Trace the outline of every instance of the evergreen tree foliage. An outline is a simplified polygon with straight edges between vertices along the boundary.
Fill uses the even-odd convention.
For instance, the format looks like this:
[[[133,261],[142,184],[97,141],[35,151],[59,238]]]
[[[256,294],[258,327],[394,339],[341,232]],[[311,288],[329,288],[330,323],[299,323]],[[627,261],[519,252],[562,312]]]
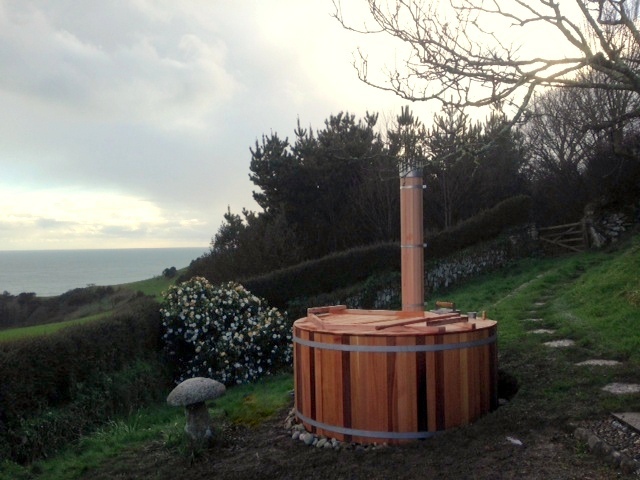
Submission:
[[[281,214],[294,231],[306,258],[313,258],[332,252],[393,237],[392,229],[396,225],[389,225],[389,214],[398,202],[386,191],[393,177],[386,172],[395,172],[395,158],[389,155],[381,136],[375,129],[378,115],[369,114],[356,122],[355,115],[341,112],[325,121],[324,128],[316,132],[301,127],[299,122],[295,132],[296,138],[293,145],[279,139],[276,133],[265,137],[251,150],[250,179],[261,190],[253,192],[254,198],[263,209],[266,216]],[[380,228],[367,212],[371,211],[384,212],[380,217],[387,228]]]
[[[436,116],[433,127],[428,129],[406,107],[386,132],[377,127],[378,115],[368,113],[361,119],[344,112],[330,116],[321,129],[303,128],[298,121],[293,142],[274,133],[264,135],[251,149],[250,178],[256,187],[252,195],[262,210],[258,212],[243,211],[241,215],[227,211],[219,230],[212,240],[210,253],[193,263],[187,274],[204,276],[212,282],[237,281],[333,253],[376,243],[398,241],[400,230],[399,175],[407,175],[408,169],[423,168],[428,189],[425,195],[425,226],[428,232],[440,231],[522,192],[521,169],[524,158],[520,133],[511,131],[505,118],[496,114],[485,121],[473,123],[461,113],[449,108]]]
[[[426,160],[425,165],[425,181],[428,187],[425,197],[425,213],[428,229],[449,228],[485,209],[490,208],[506,198],[522,193],[524,184],[521,173],[525,158],[521,135],[509,128],[507,119],[502,115],[494,112],[483,122],[473,122],[461,111],[446,106],[442,112],[434,117],[433,126],[427,131],[425,139]]]

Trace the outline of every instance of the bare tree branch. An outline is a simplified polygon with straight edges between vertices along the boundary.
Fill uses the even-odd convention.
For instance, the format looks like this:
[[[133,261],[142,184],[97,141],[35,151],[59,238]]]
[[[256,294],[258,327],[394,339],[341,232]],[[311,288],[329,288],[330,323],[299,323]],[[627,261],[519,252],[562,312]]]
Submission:
[[[393,93],[409,101],[435,101],[458,108],[503,105],[514,107],[516,119],[522,116],[535,89],[552,87],[614,90],[640,96],[640,34],[636,23],[638,0],[450,0],[366,0],[370,18],[365,21],[348,18],[339,0],[333,0],[335,9],[333,15],[345,29],[368,35],[383,35],[400,41],[405,48],[402,64],[381,73],[379,69],[372,71],[371,59],[365,49],[358,49],[353,62],[360,80],[370,86]],[[557,48],[542,54],[524,42],[536,42],[551,35],[558,43]],[[626,117],[640,114],[636,109],[620,113]],[[592,70],[598,72],[597,76],[585,75]]]

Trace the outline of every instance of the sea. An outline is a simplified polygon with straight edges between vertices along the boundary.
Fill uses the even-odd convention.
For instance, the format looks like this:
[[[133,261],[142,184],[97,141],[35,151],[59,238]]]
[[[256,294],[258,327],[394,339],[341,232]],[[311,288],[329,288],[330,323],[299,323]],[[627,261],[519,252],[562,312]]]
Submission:
[[[206,247],[191,247],[187,248],[146,248],[124,249],[49,250],[9,251],[0,251],[0,294],[7,292],[14,295],[25,292],[32,292],[41,297],[56,296],[75,288],[82,288],[91,285],[107,286],[144,280],[162,275],[163,270],[172,267],[178,269],[188,266],[191,262],[209,251]]]

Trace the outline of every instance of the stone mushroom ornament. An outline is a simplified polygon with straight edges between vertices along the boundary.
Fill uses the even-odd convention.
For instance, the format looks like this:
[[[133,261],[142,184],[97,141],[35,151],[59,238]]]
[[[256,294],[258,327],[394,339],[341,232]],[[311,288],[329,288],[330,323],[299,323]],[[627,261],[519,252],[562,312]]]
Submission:
[[[213,400],[223,395],[226,391],[225,385],[213,379],[202,377],[195,377],[184,381],[177,385],[167,397],[167,403],[171,406],[185,406],[186,422],[185,431],[194,442],[208,442],[213,436],[213,432],[211,426],[211,419],[205,402],[209,400]]]

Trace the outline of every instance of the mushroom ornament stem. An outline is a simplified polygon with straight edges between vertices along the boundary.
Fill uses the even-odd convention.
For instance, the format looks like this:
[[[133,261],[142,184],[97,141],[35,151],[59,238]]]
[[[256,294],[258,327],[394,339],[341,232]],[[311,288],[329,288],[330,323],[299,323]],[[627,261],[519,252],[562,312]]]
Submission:
[[[209,441],[213,436],[211,419],[205,402],[197,403],[185,406],[186,420],[185,431],[193,441]]]

